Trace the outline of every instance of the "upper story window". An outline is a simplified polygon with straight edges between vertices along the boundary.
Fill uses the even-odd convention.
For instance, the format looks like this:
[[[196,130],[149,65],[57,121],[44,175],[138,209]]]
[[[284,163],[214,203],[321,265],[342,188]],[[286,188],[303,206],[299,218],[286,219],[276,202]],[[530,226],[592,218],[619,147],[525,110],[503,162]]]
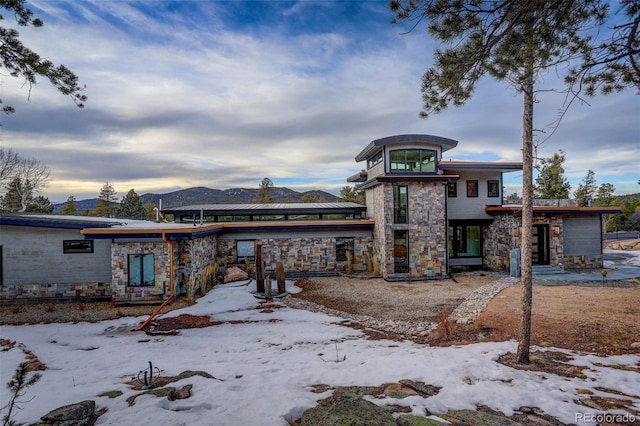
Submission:
[[[408,172],[415,173],[435,173],[437,156],[435,151],[429,150],[414,149],[410,150],[395,150],[390,152],[390,173],[404,173]]]
[[[369,169],[378,164],[382,162],[383,158],[383,152],[381,151],[372,158],[368,160],[367,164],[367,168]]]

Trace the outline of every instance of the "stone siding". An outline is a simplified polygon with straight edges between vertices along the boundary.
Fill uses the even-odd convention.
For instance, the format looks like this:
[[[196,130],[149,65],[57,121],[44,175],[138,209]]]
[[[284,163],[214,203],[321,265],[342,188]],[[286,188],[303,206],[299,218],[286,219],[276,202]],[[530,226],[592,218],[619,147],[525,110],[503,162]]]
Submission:
[[[111,299],[111,283],[107,282],[88,282],[86,283],[70,283],[48,284],[25,284],[6,286],[0,286],[0,304],[4,304],[30,302],[35,300],[42,301],[78,300]]]
[[[376,243],[375,251],[382,263],[383,278],[394,278],[398,276],[410,276],[418,278],[430,278],[443,276],[447,273],[446,266],[446,228],[445,185],[441,183],[407,183],[408,203],[408,224],[394,224],[393,185],[389,184],[381,185],[373,189],[374,203],[378,206],[383,206],[376,211],[375,219],[376,223],[374,231]],[[408,230],[409,243],[409,274],[395,274],[394,269],[394,234],[395,230]]]
[[[120,242],[116,240],[112,245],[112,301],[119,303],[150,301],[161,301],[169,294],[170,288],[170,282],[169,278],[170,270],[169,244],[163,241],[143,242]],[[155,286],[140,286],[132,287],[128,286],[128,254],[154,254],[154,260]],[[176,248],[174,243],[174,256],[176,252]]]

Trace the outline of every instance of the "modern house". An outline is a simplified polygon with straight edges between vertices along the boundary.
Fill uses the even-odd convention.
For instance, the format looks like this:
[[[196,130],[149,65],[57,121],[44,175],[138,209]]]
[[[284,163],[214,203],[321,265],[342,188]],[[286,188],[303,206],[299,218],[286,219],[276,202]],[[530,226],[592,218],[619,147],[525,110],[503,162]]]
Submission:
[[[372,141],[354,159],[367,167],[347,180],[366,193],[366,206],[353,203],[232,204],[186,206],[163,209],[162,214],[173,216],[173,222],[161,223],[106,219],[88,223],[87,219],[18,215],[0,215],[0,276],[0,301],[5,303],[29,299],[60,297],[110,297],[116,303],[159,302],[183,292],[187,283],[202,280],[202,273],[213,265],[254,263],[258,248],[266,272],[275,269],[275,263],[281,261],[288,276],[370,271],[374,263],[386,280],[432,279],[442,277],[459,268],[486,268],[509,271],[512,250],[519,247],[521,230],[521,206],[503,205],[503,173],[521,170],[521,163],[443,161],[443,153],[457,147],[457,141],[439,136],[410,134],[393,136]],[[533,257],[535,263],[572,268],[598,268],[603,267],[601,215],[620,212],[619,208],[584,208],[554,205],[535,207]]]

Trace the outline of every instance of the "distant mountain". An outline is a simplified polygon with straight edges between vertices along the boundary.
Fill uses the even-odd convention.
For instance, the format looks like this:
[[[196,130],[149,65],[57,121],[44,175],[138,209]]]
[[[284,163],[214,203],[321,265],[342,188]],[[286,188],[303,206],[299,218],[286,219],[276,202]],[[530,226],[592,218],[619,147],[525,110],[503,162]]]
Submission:
[[[195,187],[163,194],[145,194],[140,196],[142,203],[145,204],[150,201],[157,206],[162,199],[162,208],[168,208],[202,204],[241,204],[254,203],[259,189],[237,188],[222,190],[200,187]],[[325,191],[315,190],[303,192],[298,192],[285,187],[273,187],[269,195],[274,198],[276,203],[291,203],[300,202],[305,195],[327,202],[336,202],[338,197]],[[96,199],[77,200],[79,211],[95,209]],[[65,203],[54,204],[54,212],[57,213],[64,208]]]

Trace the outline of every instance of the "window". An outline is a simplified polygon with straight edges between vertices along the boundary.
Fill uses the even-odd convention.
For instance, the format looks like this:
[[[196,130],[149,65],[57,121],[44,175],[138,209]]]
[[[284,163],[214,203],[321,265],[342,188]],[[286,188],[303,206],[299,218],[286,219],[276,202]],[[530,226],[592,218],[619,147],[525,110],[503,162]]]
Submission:
[[[240,240],[236,242],[237,254],[238,262],[242,262],[246,257],[251,262],[255,262],[255,240]]]
[[[383,158],[383,152],[381,151],[369,160],[367,165],[368,169],[369,169],[382,162]]]
[[[128,285],[133,287],[146,286],[155,286],[154,258],[154,254],[128,254],[128,261],[129,272],[128,281],[129,279]]]
[[[481,225],[457,225],[449,228],[449,256],[453,258],[460,257],[481,257]]]
[[[391,173],[407,172],[418,173],[436,173],[436,152],[429,150],[395,150],[390,152],[390,169]]]
[[[394,230],[394,248],[393,252],[394,258],[394,273],[409,273],[409,258],[408,235],[408,231],[404,230]]]
[[[63,240],[63,253],[67,254],[74,253],[93,253],[94,249],[93,240]]]
[[[487,189],[487,193],[488,197],[499,197],[499,181],[497,180],[489,180],[488,183]]]
[[[457,197],[457,182],[449,182],[447,185],[447,195],[450,199],[451,198]]]
[[[467,197],[478,197],[478,181],[476,180],[468,180],[466,181],[467,187]]]
[[[347,253],[348,251],[351,255],[352,262],[355,254],[354,251],[354,238],[336,238],[336,261],[347,261]]]
[[[407,223],[408,219],[407,217],[408,205],[408,192],[407,186],[393,186],[394,217],[394,223]]]

